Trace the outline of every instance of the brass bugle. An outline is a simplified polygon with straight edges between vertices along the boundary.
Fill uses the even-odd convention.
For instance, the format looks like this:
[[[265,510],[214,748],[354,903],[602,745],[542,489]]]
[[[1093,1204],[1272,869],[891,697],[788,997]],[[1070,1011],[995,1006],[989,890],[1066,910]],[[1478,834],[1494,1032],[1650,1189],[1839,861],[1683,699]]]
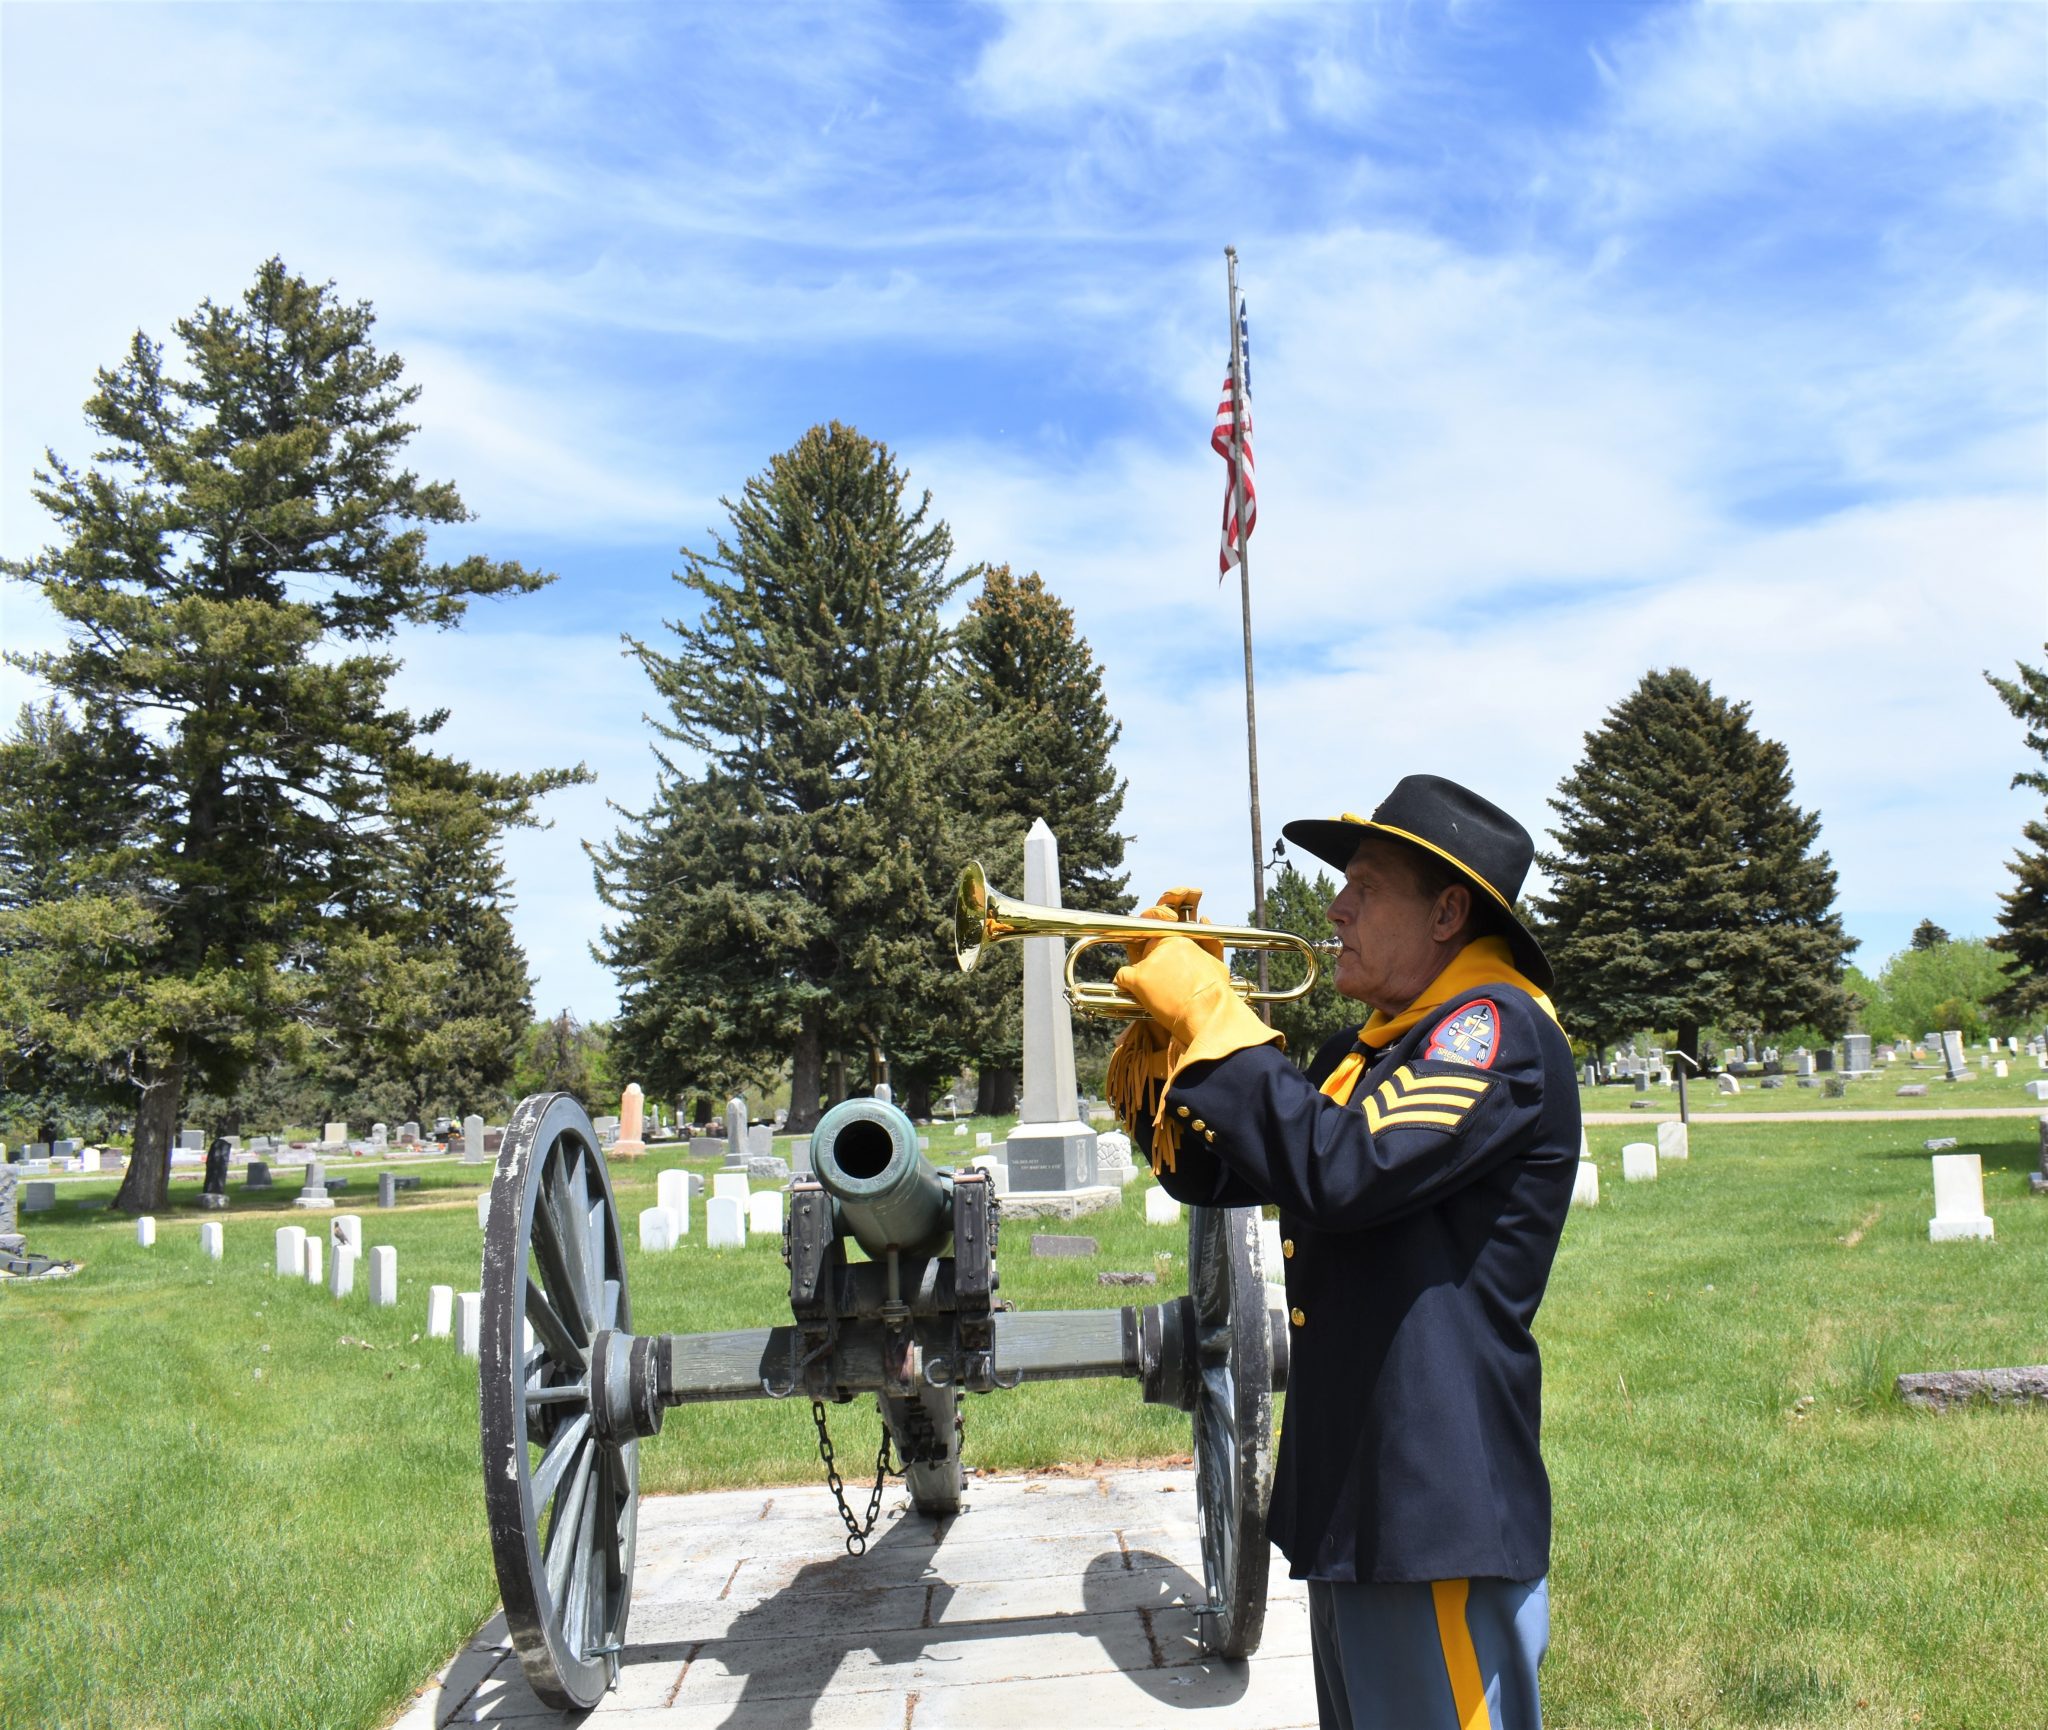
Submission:
[[[981,864],[972,861],[961,871],[956,892],[954,936],[957,962],[964,973],[974,971],[989,945],[1029,937],[1053,937],[1069,942],[1064,978],[1066,996],[1076,1014],[1099,1019],[1141,1020],[1148,1012],[1109,982],[1077,980],[1074,969],[1080,956],[1091,947],[1173,934],[1176,928],[1154,919],[1032,904],[1012,899],[990,888]],[[1249,981],[1233,979],[1233,987],[1252,1004],[1283,1004],[1306,997],[1317,979],[1320,946],[1289,932],[1256,927],[1197,924],[1189,934],[1236,949],[1296,950],[1306,963],[1303,981],[1287,991],[1257,991]]]

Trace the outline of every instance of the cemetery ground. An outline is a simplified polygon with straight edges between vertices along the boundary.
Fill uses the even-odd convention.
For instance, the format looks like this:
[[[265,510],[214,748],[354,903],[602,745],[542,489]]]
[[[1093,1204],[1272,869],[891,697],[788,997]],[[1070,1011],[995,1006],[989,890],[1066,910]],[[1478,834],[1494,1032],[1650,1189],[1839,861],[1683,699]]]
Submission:
[[[2037,1143],[2033,1120],[1945,1120],[1932,1112],[1909,1122],[1694,1124],[1692,1158],[1639,1185],[1621,1182],[1619,1148],[1647,1125],[1593,1128],[1601,1204],[1573,1212],[1538,1330],[1546,1361],[1546,1450],[1557,1497],[1547,1715],[1558,1726],[2036,1726],[2048,1721],[2048,1412],[1978,1409],[1934,1417],[1899,1405],[1891,1381],[1901,1371],[2048,1360],[2040,1294],[2048,1285],[2048,1204],[2025,1193]],[[272,1273],[275,1227],[324,1221],[292,1208],[289,1165],[272,1200],[235,1193],[229,1213],[203,1216],[182,1180],[148,1250],[124,1218],[79,1208],[114,1181],[64,1183],[56,1210],[24,1218],[32,1247],[85,1264],[71,1280],[0,1287],[0,1556],[0,1722],[26,1724],[364,1727],[384,1724],[496,1606],[478,1487],[476,1366],[424,1331],[429,1284],[475,1289],[481,1241],[473,1205],[485,1168],[417,1164],[424,1186],[388,1213],[351,1196],[366,1242],[398,1248],[399,1306],[370,1308],[362,1271],[349,1299]],[[1133,1386],[1045,1384],[967,1403],[966,1458],[989,1470],[1182,1455],[1186,1421],[1142,1406]],[[787,1483],[833,1528],[807,1407],[797,1401],[678,1409],[642,1454],[644,1492]],[[1049,1228],[1098,1238],[1095,1258],[1032,1260],[1027,1221],[1005,1233],[1003,1295],[1021,1307],[1094,1306],[1172,1294],[1184,1278],[1185,1232],[1144,1226],[1140,1179],[1117,1211]],[[707,1250],[700,1197],[689,1244],[671,1255],[628,1249],[634,1322],[645,1332],[765,1325],[787,1313],[777,1246]],[[1982,1155],[1995,1241],[1929,1244],[1931,1134]],[[830,1414],[851,1493],[877,1437],[871,1401]],[[659,1150],[612,1173],[629,1229],[674,1154]],[[1157,1271],[1157,1292],[1099,1288],[1103,1270]],[[225,1260],[199,1254],[201,1219],[226,1223]]]

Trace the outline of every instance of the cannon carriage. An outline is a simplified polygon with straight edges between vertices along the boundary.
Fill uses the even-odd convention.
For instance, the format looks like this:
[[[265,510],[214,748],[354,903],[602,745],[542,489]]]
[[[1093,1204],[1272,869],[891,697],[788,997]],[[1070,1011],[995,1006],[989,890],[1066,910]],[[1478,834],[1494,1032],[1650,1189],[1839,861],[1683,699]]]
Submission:
[[[590,1119],[565,1093],[530,1097],[515,1111],[499,1151],[484,1250],[480,1397],[486,1510],[507,1623],[534,1691],[556,1707],[591,1707],[616,1679],[631,1606],[639,1441],[658,1432],[667,1408],[712,1400],[808,1399],[830,1471],[825,1410],[873,1393],[887,1433],[864,1525],[829,1474],[854,1552],[873,1528],[891,1450],[917,1512],[942,1517],[962,1507],[961,1399],[1034,1381],[1099,1377],[1135,1380],[1145,1401],[1179,1408],[1191,1417],[1207,1601],[1197,1608],[1204,1647],[1233,1659],[1257,1649],[1265,1614],[1273,1395],[1285,1387],[1288,1333],[1266,1299],[1255,1210],[1190,1209],[1187,1295],[1160,1303],[1099,1310],[1015,1311],[999,1299],[1001,1207],[985,1172],[939,1170],[921,1155],[913,1123],[890,1103],[861,1099],[835,1106],[812,1137],[813,1174],[791,1183],[785,1223],[790,1319],[760,1328],[690,1336],[634,1332],[621,1219]]]

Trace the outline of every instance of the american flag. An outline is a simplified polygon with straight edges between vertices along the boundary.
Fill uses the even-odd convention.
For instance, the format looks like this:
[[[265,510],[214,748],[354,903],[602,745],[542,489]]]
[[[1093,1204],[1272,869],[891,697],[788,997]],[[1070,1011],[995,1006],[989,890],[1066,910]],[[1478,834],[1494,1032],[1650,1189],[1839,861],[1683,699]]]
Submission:
[[[1245,514],[1242,534],[1247,537],[1257,521],[1254,456],[1252,446],[1251,376],[1246,302],[1239,300],[1238,344],[1245,388],[1240,412],[1236,407],[1233,375],[1227,371],[1212,433],[1212,447],[1227,463],[1221,546],[1219,556],[1219,582],[1239,563],[1241,543],[1236,504],[1237,484],[1241,466]]]

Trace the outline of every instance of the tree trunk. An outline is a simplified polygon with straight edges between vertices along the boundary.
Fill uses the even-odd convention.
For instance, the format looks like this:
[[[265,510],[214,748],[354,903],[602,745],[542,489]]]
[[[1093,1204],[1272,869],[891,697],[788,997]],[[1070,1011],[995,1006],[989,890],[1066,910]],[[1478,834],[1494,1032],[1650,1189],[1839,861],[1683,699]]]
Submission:
[[[828,1060],[826,1067],[826,1097],[828,1103],[836,1103],[848,1097],[845,1057],[843,1053],[835,1051]]]
[[[1006,1067],[986,1066],[978,1072],[975,1116],[1009,1116],[1016,1112],[1020,1081],[1017,1071]]]
[[[142,1097],[137,1115],[132,1155],[114,1203],[116,1209],[137,1215],[167,1207],[170,1157],[180,1113],[185,1067],[185,1044],[179,1040],[172,1061],[148,1074],[142,1082]]]
[[[1700,1028],[1698,1022],[1682,1020],[1677,1024],[1676,1035],[1677,1048],[1696,1063],[1701,1061],[1700,1042]]]
[[[824,1066],[821,1010],[811,1009],[804,1014],[793,1051],[790,1102],[784,1129],[790,1134],[808,1134],[821,1117],[820,1102]]]
[[[898,1102],[907,1115],[918,1121],[929,1120],[932,1116],[932,1082],[926,1077],[920,1075],[912,1077],[906,1084],[904,1100]]]

